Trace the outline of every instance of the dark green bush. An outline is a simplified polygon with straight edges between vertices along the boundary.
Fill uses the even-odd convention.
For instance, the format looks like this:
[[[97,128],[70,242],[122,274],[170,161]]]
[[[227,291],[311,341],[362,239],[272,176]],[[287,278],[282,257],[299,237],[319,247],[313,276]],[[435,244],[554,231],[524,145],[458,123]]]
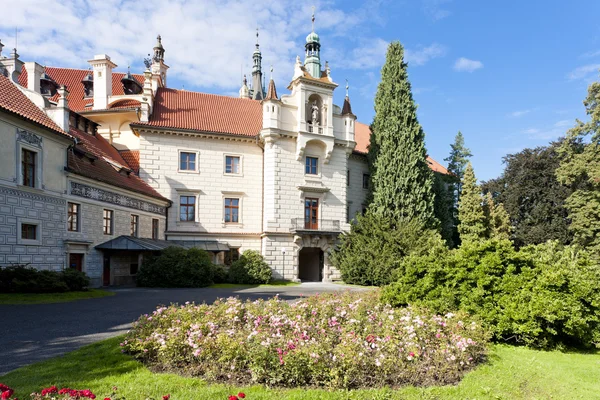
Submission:
[[[213,279],[214,283],[227,283],[228,281],[228,271],[223,267],[225,266],[221,265],[217,264],[213,265]]]
[[[258,251],[250,250],[246,250],[240,257],[239,259],[232,264],[229,270],[229,279],[231,283],[246,284],[257,284],[268,283],[272,277],[272,271],[268,264],[264,260],[263,256]]]
[[[436,312],[460,310],[479,316],[492,332],[496,341],[520,343],[542,348],[554,348],[568,346],[589,346],[600,343],[600,266],[593,263],[585,252],[570,246],[563,246],[555,242],[526,247],[517,252],[509,240],[489,240],[465,244],[459,249],[435,255],[409,256],[402,261],[403,275],[398,275],[396,281],[384,289],[381,299],[395,306],[414,304],[425,306]]]
[[[390,283],[394,272],[401,266],[402,259],[409,254],[426,254],[432,251],[441,251],[445,246],[443,241],[437,232],[425,229],[417,222],[408,222],[396,226],[389,219],[368,213],[363,216],[358,216],[356,222],[352,224],[350,232],[341,235],[339,245],[332,253],[332,263],[340,271],[342,279],[345,283],[361,285],[374,285],[378,286]]]
[[[62,271],[61,273],[61,277],[68,287],[70,291],[82,291],[88,288],[90,284],[90,279],[86,274],[75,269],[70,268]]]
[[[186,249],[178,247],[168,247],[157,256],[150,256],[145,258],[138,272],[136,280],[137,285],[143,287],[204,287],[213,284],[213,267],[210,256],[206,251],[196,248]]]
[[[0,268],[0,292],[5,293],[52,293],[83,290],[89,286],[89,278],[84,273],[73,270],[65,270],[61,272],[46,270],[40,270],[24,265],[14,265],[8,267]]]

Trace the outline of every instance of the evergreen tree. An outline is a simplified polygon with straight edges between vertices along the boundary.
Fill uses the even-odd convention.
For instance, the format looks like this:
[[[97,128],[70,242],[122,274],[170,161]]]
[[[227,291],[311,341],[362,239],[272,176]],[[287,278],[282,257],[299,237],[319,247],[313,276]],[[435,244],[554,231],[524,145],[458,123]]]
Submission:
[[[486,237],[486,218],[482,204],[481,192],[476,182],[474,171],[470,163],[468,163],[463,178],[462,185],[462,192],[458,208],[458,214],[459,220],[458,231],[460,235],[460,239],[463,244],[469,242],[474,242]]]
[[[447,171],[448,169],[449,174],[446,178],[449,184],[449,190],[451,198],[451,213],[453,220],[453,228],[452,236],[454,244],[458,245],[460,241],[457,228],[459,222],[458,219],[458,205],[460,198],[461,188],[461,184],[469,158],[473,155],[465,145],[463,134],[459,130],[455,137],[454,143],[450,145],[451,149],[449,156],[443,160],[448,161]]]
[[[512,228],[511,228],[509,215],[506,211],[502,203],[495,203],[492,196],[491,192],[487,192],[484,198],[484,204],[483,208],[486,219],[486,235],[488,238],[501,239],[510,239]]]
[[[438,173],[434,173],[434,184],[433,191],[435,196],[434,205],[435,216],[440,224],[440,233],[442,237],[450,248],[454,246],[454,232],[455,228],[454,223],[454,219],[452,213],[452,196],[448,188],[444,175]]]
[[[375,116],[371,127],[372,131],[368,156],[372,185],[370,209],[375,214],[390,218],[397,222],[416,219],[426,226],[435,226],[433,184],[433,173],[428,166],[424,140],[424,133],[417,119],[417,107],[413,100],[402,45],[396,41],[389,45],[381,79],[375,99]]]
[[[451,176],[453,183],[454,204],[457,206],[460,196],[461,188],[461,184],[469,158],[473,155],[465,145],[464,138],[461,132],[459,130],[455,137],[454,144],[451,144],[451,149],[449,157],[445,158],[444,161],[448,161],[447,169]]]
[[[591,120],[585,123],[578,120],[575,127],[570,129],[559,150],[562,159],[560,166],[557,170],[557,177],[560,182],[570,186],[574,191],[567,199],[565,205],[569,212],[569,216],[571,220],[570,229],[573,233],[575,242],[587,247],[596,255],[600,255],[600,106],[598,100],[600,96],[600,82],[593,82],[588,89],[588,95],[584,103],[587,114]]]

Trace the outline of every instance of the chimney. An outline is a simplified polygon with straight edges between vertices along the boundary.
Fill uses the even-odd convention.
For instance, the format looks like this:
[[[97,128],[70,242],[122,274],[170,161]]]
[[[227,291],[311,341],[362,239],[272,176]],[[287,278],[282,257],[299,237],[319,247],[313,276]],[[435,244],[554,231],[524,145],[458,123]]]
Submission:
[[[50,107],[45,109],[47,115],[65,132],[69,132],[69,122],[70,112],[68,106],[67,97],[68,93],[69,93],[64,85],[62,85],[56,90],[60,97],[59,98],[56,107]]]
[[[14,83],[18,84],[18,79],[22,69],[24,63],[20,59],[19,61],[19,56],[16,49],[13,49],[13,51],[8,58],[4,58],[0,57],[0,65],[7,71],[7,75]],[[0,44],[0,49],[4,46]]]
[[[40,81],[41,77],[44,72],[44,67],[39,64],[35,62],[25,62],[25,69],[27,72],[27,87],[28,89],[37,93],[40,93]]]
[[[93,60],[88,61],[92,67],[94,72],[93,83],[94,81],[93,88],[93,109],[106,109],[109,101],[109,97],[112,96],[112,69],[118,66],[112,62],[109,56],[102,54],[100,55],[95,55]]]

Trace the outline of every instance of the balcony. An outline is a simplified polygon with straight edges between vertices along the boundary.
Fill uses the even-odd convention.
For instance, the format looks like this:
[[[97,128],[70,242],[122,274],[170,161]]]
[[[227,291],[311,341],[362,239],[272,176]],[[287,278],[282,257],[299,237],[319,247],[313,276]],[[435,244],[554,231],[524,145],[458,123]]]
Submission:
[[[323,219],[315,220],[310,221],[303,218],[295,218],[290,221],[292,226],[290,230],[291,232],[300,233],[320,233],[337,234],[341,232],[340,224],[340,220],[327,220]]]
[[[311,123],[307,123],[308,131],[310,133],[314,133],[323,134],[323,127],[318,125],[315,133],[315,126]]]

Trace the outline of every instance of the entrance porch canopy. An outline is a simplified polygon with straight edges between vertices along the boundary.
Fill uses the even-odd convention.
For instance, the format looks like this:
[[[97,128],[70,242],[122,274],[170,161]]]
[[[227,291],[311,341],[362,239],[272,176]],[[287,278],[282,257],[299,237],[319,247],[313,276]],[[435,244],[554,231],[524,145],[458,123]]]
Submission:
[[[99,250],[130,251],[161,251],[171,246],[185,248],[199,248],[210,252],[217,253],[230,250],[229,244],[216,241],[184,241],[180,240],[176,241],[170,241],[135,237],[124,235],[117,237],[94,247]]]

